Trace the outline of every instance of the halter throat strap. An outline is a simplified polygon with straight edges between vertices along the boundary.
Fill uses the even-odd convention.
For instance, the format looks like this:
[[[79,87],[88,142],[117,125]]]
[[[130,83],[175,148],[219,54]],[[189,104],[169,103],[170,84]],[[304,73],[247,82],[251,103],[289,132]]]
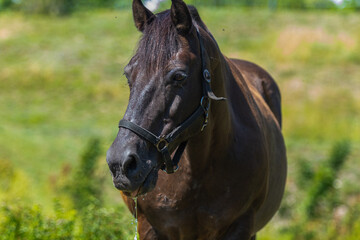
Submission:
[[[204,118],[203,124],[201,128],[202,132],[208,123],[208,115],[210,107],[210,99],[218,101],[226,99],[222,97],[216,97],[211,88],[211,74],[207,67],[206,58],[206,53],[203,41],[198,29],[196,29],[200,47],[202,70],[202,79],[203,95],[200,101],[199,107],[182,123],[168,134],[164,136],[157,136],[148,130],[130,121],[123,119],[119,122],[119,128],[126,128],[152,144],[162,156],[163,162],[162,170],[169,174],[176,172],[178,169],[178,164],[187,144],[187,139],[178,145],[173,160],[171,157],[171,153],[169,150],[176,148],[177,140],[181,133],[197,124],[197,118]]]

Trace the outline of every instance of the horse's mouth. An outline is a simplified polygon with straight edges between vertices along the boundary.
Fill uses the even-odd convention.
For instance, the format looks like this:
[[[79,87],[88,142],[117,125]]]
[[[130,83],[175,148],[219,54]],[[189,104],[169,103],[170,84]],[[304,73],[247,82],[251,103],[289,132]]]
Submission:
[[[154,169],[152,169],[145,178],[144,180],[138,188],[132,191],[124,190],[121,191],[127,196],[133,198],[143,195],[153,190],[156,184],[158,176],[158,170]]]

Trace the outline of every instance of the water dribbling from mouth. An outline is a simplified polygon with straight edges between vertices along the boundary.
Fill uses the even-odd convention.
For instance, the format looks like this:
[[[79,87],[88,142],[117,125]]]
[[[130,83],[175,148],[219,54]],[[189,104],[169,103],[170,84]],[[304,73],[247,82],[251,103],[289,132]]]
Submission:
[[[134,212],[135,222],[132,223],[135,223],[135,233],[134,240],[138,240],[139,239],[138,234],[138,225],[137,210],[137,197],[135,197],[133,198],[134,202]]]

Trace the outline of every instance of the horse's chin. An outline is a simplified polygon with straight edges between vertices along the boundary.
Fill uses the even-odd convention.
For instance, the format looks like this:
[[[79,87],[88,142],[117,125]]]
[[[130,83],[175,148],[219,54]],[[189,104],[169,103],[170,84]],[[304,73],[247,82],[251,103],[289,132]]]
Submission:
[[[124,190],[122,191],[124,195],[128,197],[135,198],[140,196],[146,194],[154,189],[158,178],[158,170],[156,169],[152,169],[145,179],[141,185],[134,191],[126,191]]]

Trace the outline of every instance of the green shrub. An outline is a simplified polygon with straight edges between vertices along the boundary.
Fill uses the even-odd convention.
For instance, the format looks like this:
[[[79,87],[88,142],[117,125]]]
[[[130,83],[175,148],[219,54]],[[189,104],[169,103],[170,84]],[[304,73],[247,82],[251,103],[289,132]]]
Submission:
[[[116,0],[81,0],[77,1],[73,0],[24,0],[19,3],[19,8],[23,11],[30,14],[40,14],[61,16],[68,15],[72,13],[73,11],[81,9],[106,8],[113,8],[117,6],[120,7],[125,4],[127,6],[131,6],[131,1],[125,2],[127,1],[119,1],[122,2],[118,4]],[[11,1],[9,0],[0,0],[1,1]]]
[[[18,199],[29,200],[31,199],[31,194],[28,190],[31,184],[27,175],[22,171],[18,169],[14,168],[14,167],[11,161],[3,159],[0,159],[0,201],[17,201]]]
[[[327,159],[316,166],[312,160],[300,159],[297,164],[296,189],[296,200],[299,204],[295,207],[289,203],[286,199],[282,211],[286,211],[289,218],[289,225],[282,229],[282,233],[292,239],[302,240],[323,239],[344,239],[338,238],[337,233],[342,226],[344,233],[351,233],[354,228],[345,222],[353,224],[356,220],[354,220],[358,214],[354,213],[354,216],[348,216],[347,222],[336,216],[336,210],[340,207],[343,209],[347,209],[343,199],[340,199],[340,195],[333,186],[338,177],[339,173],[342,169],[346,160],[350,153],[350,143],[347,141],[341,141],[334,144]]]
[[[298,168],[296,179],[296,184],[301,188],[308,185],[314,178],[314,170],[310,162],[302,158],[300,158],[297,163],[297,170]]]
[[[0,240],[69,240],[73,239],[82,240],[94,240],[103,239],[110,240],[127,239],[133,232],[133,228],[130,227],[132,221],[121,213],[126,210],[124,206],[120,206],[116,208],[101,208],[90,204],[86,209],[85,214],[79,215],[73,210],[65,210],[60,203],[55,202],[54,211],[54,216],[46,216],[40,206],[36,205],[32,206],[17,203],[13,203],[0,207]]]
[[[11,0],[0,0],[0,11],[6,9],[10,8],[13,4],[13,1]]]
[[[62,208],[56,208],[55,215],[54,217],[45,217],[40,207],[40,206],[35,205],[31,207],[27,206],[22,206],[18,204],[3,206],[0,210],[0,214],[3,218],[0,218],[0,240],[28,240],[73,239],[75,222],[73,211],[64,212]]]
[[[14,169],[9,161],[0,160],[0,195],[6,195],[5,201],[0,198],[0,240],[69,240],[73,239],[82,240],[91,240],[104,239],[108,240],[117,239],[127,239],[130,235],[134,233],[134,227],[131,227],[132,218],[125,206],[121,205],[114,208],[107,208],[103,206],[102,201],[102,179],[96,173],[97,165],[97,161],[101,152],[100,141],[96,138],[92,138],[87,143],[77,165],[72,172],[67,166],[65,172],[59,177],[65,177],[63,185],[55,186],[55,191],[61,190],[59,193],[59,200],[55,201],[51,214],[47,213],[38,205],[33,205],[26,200],[19,199],[11,192],[14,187],[12,183],[17,183],[19,179],[23,179]],[[67,208],[64,207],[63,200],[64,195],[67,195],[72,202]]]
[[[66,189],[69,193],[75,207],[78,211],[82,211],[85,208],[91,204],[95,204],[101,205],[102,199],[102,187],[103,179],[99,178],[96,173],[97,160],[101,153],[100,140],[95,138],[89,140],[82,155],[81,155],[79,163],[73,172],[70,180],[67,184]]]
[[[72,13],[75,7],[74,3],[76,2],[73,0],[25,0],[27,1],[23,1],[19,4],[19,8],[26,13],[31,14],[41,14],[52,15],[61,16],[68,15]]]
[[[0,159],[0,192],[3,191],[5,191],[4,192],[9,190],[13,181],[13,179],[15,175],[15,171],[10,161],[6,160]]]
[[[104,8],[102,7],[112,8],[116,6],[116,4],[125,4],[131,6],[131,2],[133,1],[126,1],[108,0],[77,0],[76,3],[75,2],[77,8]],[[121,3],[116,3],[119,2]]]
[[[121,236],[127,236],[131,234],[134,229],[130,227],[131,219],[123,216],[122,213],[128,210],[123,207],[118,207],[114,209],[110,208],[99,208],[98,205],[91,204],[87,206],[81,219],[80,233],[81,239],[93,240],[102,239],[113,240],[124,239],[128,239]]]
[[[335,144],[327,161],[315,174],[314,181],[309,190],[307,194],[307,198],[305,201],[305,209],[307,218],[314,218],[316,215],[316,209],[319,205],[322,199],[326,197],[327,193],[333,189],[333,186],[339,172],[350,152],[350,145],[348,141],[344,141]]]

